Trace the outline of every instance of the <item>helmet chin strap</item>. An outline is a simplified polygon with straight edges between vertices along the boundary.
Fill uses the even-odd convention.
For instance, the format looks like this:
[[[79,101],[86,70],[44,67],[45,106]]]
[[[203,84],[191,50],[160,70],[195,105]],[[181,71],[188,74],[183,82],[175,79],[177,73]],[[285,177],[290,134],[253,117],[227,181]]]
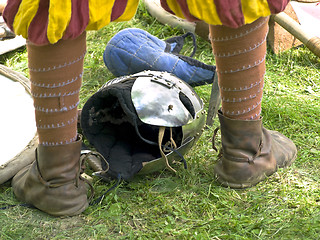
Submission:
[[[159,147],[160,152],[161,156],[165,159],[166,167],[173,172],[176,173],[176,170],[171,167],[169,163],[168,159],[164,152],[168,152],[173,151],[177,153],[181,158],[184,164],[184,167],[187,168],[185,159],[184,158],[176,149],[177,149],[177,146],[173,138],[172,128],[170,126],[170,141],[168,141],[164,146],[162,143],[163,140],[166,127],[164,126],[160,126],[159,129],[158,139],[158,143],[151,141],[148,140],[141,136],[141,135],[138,128],[137,122],[135,122],[134,126],[137,134],[142,140],[149,144],[154,145],[158,145]]]
[[[161,156],[165,159],[166,166],[167,168],[175,173],[176,173],[176,170],[171,167],[167,158],[162,148],[162,143],[166,127],[162,126],[160,126],[159,129],[158,140],[158,144]],[[178,148],[177,147],[175,142],[172,137],[172,129],[170,126],[170,140],[169,142],[165,144],[164,149],[166,151],[165,149],[167,145],[168,144],[173,145],[174,149]]]
[[[170,129],[170,141],[167,142],[164,146],[164,147],[163,151],[167,153],[170,153],[168,152],[172,151],[172,149],[177,149],[177,146],[173,138],[173,134],[171,126],[169,129]]]

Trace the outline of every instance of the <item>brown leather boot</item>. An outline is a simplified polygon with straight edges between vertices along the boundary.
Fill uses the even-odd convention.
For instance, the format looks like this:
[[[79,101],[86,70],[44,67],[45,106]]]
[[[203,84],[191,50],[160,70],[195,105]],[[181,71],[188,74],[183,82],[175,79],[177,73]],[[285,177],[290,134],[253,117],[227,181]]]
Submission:
[[[79,214],[85,210],[88,206],[87,191],[87,187],[84,180],[80,176],[81,165],[80,161],[81,137],[77,141],[66,145],[49,146],[39,145],[36,151],[36,161],[23,169],[13,178],[12,183],[13,190],[17,198],[20,200],[30,204],[43,211],[55,216],[70,216]]]
[[[214,171],[218,181],[223,185],[233,188],[246,188],[254,185],[276,172],[278,167],[285,167],[290,165],[296,158],[297,150],[293,142],[283,135],[275,131],[269,131],[262,126],[262,120],[236,120],[225,117],[220,110],[218,114],[220,120],[222,148],[220,154],[220,158],[215,166]]]

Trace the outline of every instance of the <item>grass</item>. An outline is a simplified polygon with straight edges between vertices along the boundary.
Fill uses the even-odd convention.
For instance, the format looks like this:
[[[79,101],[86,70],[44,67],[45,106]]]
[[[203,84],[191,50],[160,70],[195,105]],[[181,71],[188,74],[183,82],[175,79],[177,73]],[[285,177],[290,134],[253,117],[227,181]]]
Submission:
[[[211,139],[214,128],[218,125],[217,119],[203,134],[197,144],[187,156],[188,170],[179,169],[177,175],[165,171],[145,176],[138,176],[128,183],[121,183],[119,187],[107,195],[100,204],[91,206],[80,216],[64,218],[55,218],[35,209],[18,206],[0,211],[1,230],[0,239],[319,239],[320,233],[320,91],[320,61],[308,49],[301,47],[276,55],[268,49],[266,64],[267,70],[265,81],[264,98],[262,105],[264,125],[268,128],[282,132],[294,141],[298,149],[298,158],[290,168],[282,169],[256,186],[245,190],[235,190],[222,187],[214,180],[213,167],[216,160],[216,154],[211,148]],[[124,23],[114,23],[96,32],[88,32],[88,53],[85,59],[85,70],[81,98],[81,106],[104,83],[113,77],[104,65],[102,57],[105,46],[112,36],[122,29],[130,27],[137,27],[145,30],[161,39],[182,34],[182,30],[161,25],[148,14],[144,6],[140,4],[137,14],[131,21]],[[27,55],[25,49],[20,50],[1,56],[0,62],[5,65],[28,76],[27,63]],[[209,43],[197,38],[198,49],[195,58],[208,64],[214,64]],[[10,182],[0,185],[0,205],[18,204],[10,186]],[[114,184],[94,179],[96,198]],[[205,102],[207,108],[210,95],[210,86],[202,86],[195,89]],[[189,54],[192,42],[188,41],[184,54]]]

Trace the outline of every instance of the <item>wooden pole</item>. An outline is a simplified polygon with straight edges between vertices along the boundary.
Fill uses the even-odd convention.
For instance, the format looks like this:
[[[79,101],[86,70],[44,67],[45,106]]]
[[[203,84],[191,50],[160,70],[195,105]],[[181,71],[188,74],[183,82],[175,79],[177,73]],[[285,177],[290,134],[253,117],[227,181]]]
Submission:
[[[275,22],[276,22],[285,29],[291,34],[298,39],[313,53],[317,56],[320,57],[320,38],[311,34],[306,32],[301,26],[301,25],[288,16],[286,13],[282,12],[281,13],[274,15],[271,16]],[[317,27],[319,26],[314,26]]]

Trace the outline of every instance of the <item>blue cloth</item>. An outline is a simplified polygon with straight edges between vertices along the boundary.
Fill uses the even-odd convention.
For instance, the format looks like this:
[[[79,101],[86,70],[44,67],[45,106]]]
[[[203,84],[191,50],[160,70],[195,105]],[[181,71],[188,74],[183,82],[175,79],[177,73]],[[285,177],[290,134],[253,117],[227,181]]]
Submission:
[[[144,70],[165,71],[173,74],[180,78],[192,86],[202,85],[208,83],[212,83],[215,72],[215,66],[205,64],[190,57],[179,54],[184,44],[184,39],[192,33],[188,33],[182,36],[176,37],[163,41],[143,30],[135,28],[129,28],[121,31],[114,36],[108,43],[104,52],[103,58],[106,66],[115,76],[124,76],[140,72]]]

